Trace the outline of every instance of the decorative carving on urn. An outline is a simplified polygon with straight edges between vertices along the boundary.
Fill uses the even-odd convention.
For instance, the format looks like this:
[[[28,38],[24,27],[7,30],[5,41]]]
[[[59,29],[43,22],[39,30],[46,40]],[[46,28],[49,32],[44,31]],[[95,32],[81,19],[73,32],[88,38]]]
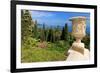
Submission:
[[[73,17],[69,20],[72,21],[72,35],[76,38],[82,38],[86,35],[85,30],[86,32],[86,17],[80,16],[76,17]]]
[[[69,20],[72,21],[72,36],[74,36],[76,40],[77,41],[74,41],[71,47],[68,52],[69,54],[67,60],[78,60],[89,59],[89,50],[86,49],[84,43],[81,42],[82,38],[86,35],[85,30],[86,32],[86,17],[82,16],[77,16],[79,17],[73,17]]]

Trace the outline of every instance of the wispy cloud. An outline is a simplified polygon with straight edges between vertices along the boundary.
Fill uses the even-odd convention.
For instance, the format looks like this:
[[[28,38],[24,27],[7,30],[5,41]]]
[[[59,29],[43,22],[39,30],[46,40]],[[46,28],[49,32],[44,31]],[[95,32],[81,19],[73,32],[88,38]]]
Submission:
[[[33,18],[34,17],[50,17],[54,16],[54,14],[49,12],[37,11],[30,11],[30,12]]]

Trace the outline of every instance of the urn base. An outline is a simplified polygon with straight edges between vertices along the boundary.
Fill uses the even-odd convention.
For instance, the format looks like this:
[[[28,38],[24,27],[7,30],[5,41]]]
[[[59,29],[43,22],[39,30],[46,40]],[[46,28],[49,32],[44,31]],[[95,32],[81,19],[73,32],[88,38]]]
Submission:
[[[83,60],[89,60],[89,50],[84,47],[84,43],[79,43],[75,42],[71,45],[73,46],[68,50],[68,54],[67,61],[74,61],[77,60],[75,61],[80,60],[78,61]]]

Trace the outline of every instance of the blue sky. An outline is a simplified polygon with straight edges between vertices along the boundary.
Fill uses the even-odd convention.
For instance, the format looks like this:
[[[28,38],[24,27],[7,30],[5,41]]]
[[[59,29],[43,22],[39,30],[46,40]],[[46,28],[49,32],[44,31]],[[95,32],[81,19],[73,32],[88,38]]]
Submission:
[[[90,27],[90,20],[89,22],[90,17],[90,13],[87,13],[83,12],[85,13],[81,12],[60,12],[56,11],[58,12],[50,11],[41,11],[31,10],[30,12],[32,16],[33,21],[34,20],[38,20],[36,21],[40,24],[44,24],[45,22],[45,25],[50,26],[64,26],[66,22],[67,24],[68,22],[68,27],[71,27],[72,25],[71,21],[69,21],[70,18],[76,16],[84,16],[88,19],[86,23],[88,28],[91,28]],[[91,29],[89,29],[89,30],[90,30]]]

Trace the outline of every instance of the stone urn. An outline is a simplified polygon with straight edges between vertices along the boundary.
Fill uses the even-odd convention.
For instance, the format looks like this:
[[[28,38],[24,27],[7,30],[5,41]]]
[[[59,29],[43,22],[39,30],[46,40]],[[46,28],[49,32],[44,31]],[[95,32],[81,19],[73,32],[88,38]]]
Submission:
[[[82,38],[86,35],[85,30],[86,32],[86,17],[82,16],[77,16],[79,17],[73,17],[69,20],[72,22],[72,37],[73,35],[76,40],[77,41],[74,41],[71,47],[68,51],[68,55],[67,60],[79,60],[88,59],[89,57],[89,50],[86,49],[84,43],[81,42]],[[88,53],[88,54],[87,55],[87,53]]]
[[[76,42],[81,42],[81,39],[86,35],[85,30],[86,32],[86,17],[81,16],[79,17],[73,17],[69,20],[72,21],[72,36],[74,36],[76,40]]]

